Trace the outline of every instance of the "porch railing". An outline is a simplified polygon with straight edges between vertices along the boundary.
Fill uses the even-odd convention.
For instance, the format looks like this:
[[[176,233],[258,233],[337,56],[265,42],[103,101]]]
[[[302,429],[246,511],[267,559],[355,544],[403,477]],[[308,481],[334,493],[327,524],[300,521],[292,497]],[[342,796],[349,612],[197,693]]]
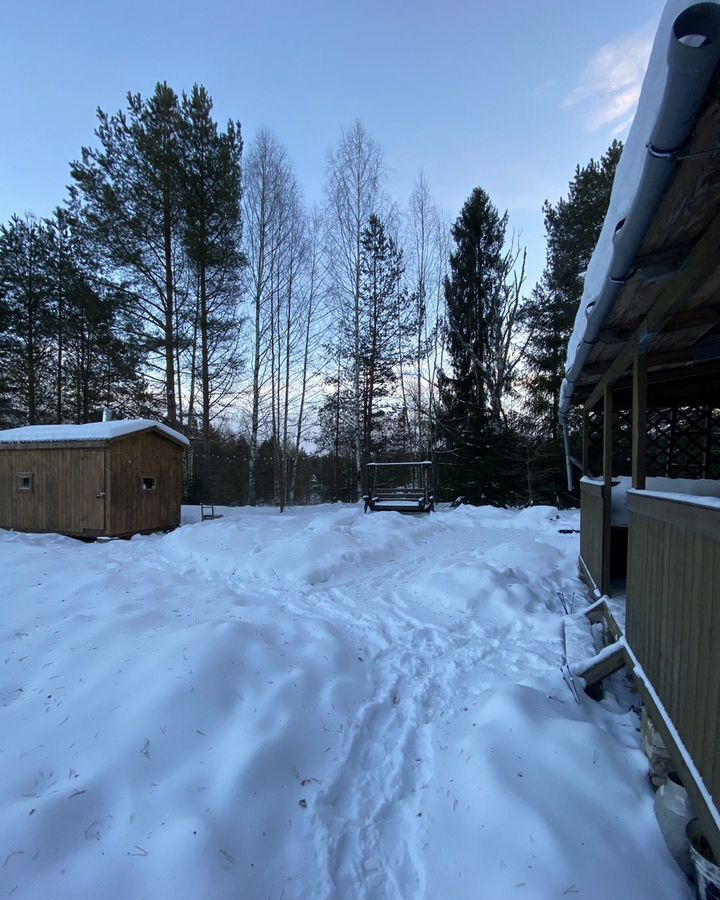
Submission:
[[[696,498],[631,491],[627,496],[630,516],[627,589],[626,638],[645,671],[692,757],[716,805],[720,804],[720,586],[720,508]]]
[[[604,532],[604,485],[600,482],[594,482],[584,479],[580,482],[581,494],[581,546],[580,551],[581,563],[586,568],[587,573],[598,588],[602,585]]]

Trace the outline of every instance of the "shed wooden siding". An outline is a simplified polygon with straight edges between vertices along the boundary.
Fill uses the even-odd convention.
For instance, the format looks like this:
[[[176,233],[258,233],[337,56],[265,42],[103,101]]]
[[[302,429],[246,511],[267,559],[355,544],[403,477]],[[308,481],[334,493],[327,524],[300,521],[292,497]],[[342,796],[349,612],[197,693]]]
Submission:
[[[154,432],[143,432],[112,441],[108,448],[108,468],[107,499],[108,521],[107,526],[109,533],[116,535],[171,528],[180,524],[182,487],[181,472],[182,447]],[[142,491],[142,481],[144,477],[156,478],[156,488],[153,492]]]
[[[0,452],[0,527],[28,531],[65,533],[82,535],[103,533],[105,526],[105,500],[97,495],[103,491],[105,483],[105,451],[102,444],[78,446],[49,443],[29,446],[21,444],[4,446]],[[32,492],[23,492],[17,490],[17,473],[32,473]]]
[[[107,441],[22,443],[0,445],[0,527],[22,531],[55,532],[76,536],[125,536],[140,532],[169,529],[180,525],[182,482],[182,445],[153,431],[146,431]],[[17,491],[18,473],[32,474],[32,492]],[[145,476],[155,478],[156,489],[143,492],[142,480]]]
[[[581,482],[581,547],[580,552],[581,558],[596,586],[600,587],[602,583],[603,549],[604,501],[603,497],[604,491],[602,484],[590,484],[586,482]]]
[[[668,499],[628,494],[628,504],[630,512],[626,625],[626,638],[648,676],[692,757],[716,805],[720,805],[720,645],[720,510]]]

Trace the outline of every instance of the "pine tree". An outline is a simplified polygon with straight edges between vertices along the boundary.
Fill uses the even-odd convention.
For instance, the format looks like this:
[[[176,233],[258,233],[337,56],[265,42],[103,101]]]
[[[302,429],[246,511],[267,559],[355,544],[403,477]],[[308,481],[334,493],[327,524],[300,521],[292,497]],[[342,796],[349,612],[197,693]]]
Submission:
[[[197,292],[193,324],[192,359],[199,357],[199,363],[191,367],[199,372],[201,403],[201,430],[205,459],[209,463],[212,422],[234,398],[239,367],[239,318],[240,274],[243,262],[241,250],[241,166],[242,142],[239,123],[229,122],[225,132],[220,132],[212,116],[212,100],[204,87],[195,85],[189,95],[182,95],[182,118],[179,131],[179,149],[182,165],[182,236]],[[189,421],[194,421],[194,392],[190,393]],[[195,352],[199,336],[199,353]]]
[[[79,423],[97,420],[103,407],[110,407],[117,417],[158,417],[158,402],[149,395],[142,373],[145,367],[142,345],[137,339],[137,326],[125,309],[124,299],[121,292],[105,287],[99,293],[81,271],[74,269],[70,275],[64,319],[64,343],[62,378],[63,386],[63,419]]]
[[[577,166],[566,197],[553,205],[546,201],[543,208],[547,241],[547,263],[540,282],[533,293],[533,302],[529,311],[529,326],[532,336],[528,350],[529,371],[528,400],[529,411],[544,433],[555,439],[559,439],[558,409],[560,389],[564,373],[566,350],[583,289],[583,278],[598,238],[607,209],[616,168],[622,151],[622,143],[614,141],[599,161],[593,159],[584,167]]]
[[[138,94],[128,94],[128,111],[109,116],[99,109],[96,133],[100,148],[83,148],[81,159],[71,165],[72,179],[71,196],[87,239],[94,242],[96,259],[102,260],[108,283],[122,279],[134,297],[137,310],[145,328],[147,345],[156,354],[155,379],[162,387],[167,420],[172,424],[178,421],[180,389],[176,364],[181,316],[178,309],[184,298],[178,291],[182,270],[182,257],[179,239],[181,189],[178,141],[180,122],[178,97],[166,83],[157,84],[152,98],[145,100]]]
[[[48,231],[43,224],[31,216],[23,218],[14,215],[7,225],[0,226],[0,315],[5,321],[0,344],[0,371],[2,371],[4,417],[6,425],[37,424],[52,420],[52,382],[53,372],[49,354],[51,329],[50,286],[47,275]]]

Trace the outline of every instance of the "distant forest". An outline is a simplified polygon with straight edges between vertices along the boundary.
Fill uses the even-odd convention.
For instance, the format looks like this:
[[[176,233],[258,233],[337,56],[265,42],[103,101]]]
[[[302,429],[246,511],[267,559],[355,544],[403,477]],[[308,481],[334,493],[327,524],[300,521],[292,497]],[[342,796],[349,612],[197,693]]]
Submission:
[[[163,82],[149,99],[130,93],[121,112],[97,112],[96,140],[71,163],[68,199],[47,219],[17,214],[0,227],[0,426],[97,421],[107,406],[115,417],[156,417],[189,436],[192,448],[186,459],[186,500],[278,505],[356,499],[363,493],[365,464],[372,460],[433,459],[437,497],[506,505],[569,504],[557,412],[566,346],[582,290],[582,280],[605,215],[621,144],[615,140],[603,156],[575,169],[565,197],[543,206],[547,243],[545,270],[536,286],[526,283],[526,254],[507,216],[478,185],[453,219],[438,208],[422,173],[404,202],[386,195],[383,151],[359,121],[341,133],[327,157],[324,203],[309,210],[280,138],[265,129],[245,148],[239,122],[217,123],[210,94],[200,85],[180,95]]]

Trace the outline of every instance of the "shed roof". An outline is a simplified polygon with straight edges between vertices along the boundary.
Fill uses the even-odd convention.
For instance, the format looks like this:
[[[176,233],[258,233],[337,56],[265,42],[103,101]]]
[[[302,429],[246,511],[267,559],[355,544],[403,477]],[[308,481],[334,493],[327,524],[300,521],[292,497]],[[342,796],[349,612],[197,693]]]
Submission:
[[[111,441],[139,432],[154,431],[184,446],[189,446],[189,440],[182,434],[158,421],[146,419],[130,419],[128,420],[115,420],[84,424],[40,425],[26,426],[0,431],[0,444],[19,443],[54,443],[98,441]]]

